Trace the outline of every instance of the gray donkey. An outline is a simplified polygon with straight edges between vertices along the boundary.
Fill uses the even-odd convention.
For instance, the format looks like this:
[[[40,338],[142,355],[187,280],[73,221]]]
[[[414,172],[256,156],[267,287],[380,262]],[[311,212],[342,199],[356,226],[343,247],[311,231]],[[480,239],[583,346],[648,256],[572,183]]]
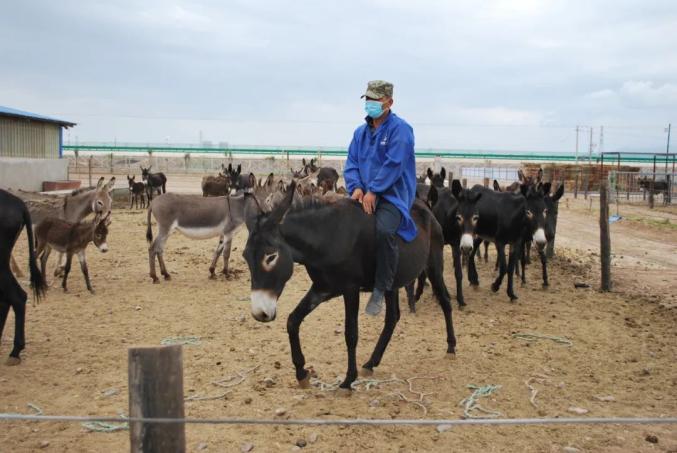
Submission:
[[[207,239],[219,236],[219,243],[214,252],[210,268],[210,278],[215,278],[215,268],[219,255],[223,254],[224,262],[223,274],[229,275],[228,264],[233,236],[245,221],[254,219],[259,212],[259,204],[251,189],[246,193],[242,193],[232,196],[210,197],[204,197],[193,195],[182,195],[174,193],[165,193],[152,200],[148,209],[146,238],[150,244],[149,253],[150,276],[155,284],[159,282],[155,267],[155,257],[157,256],[161,272],[166,280],[170,280],[170,275],[166,268],[163,257],[166,242],[169,236],[175,229],[193,239]],[[158,235],[154,240],[151,225],[151,215],[156,219],[158,226]]]
[[[111,211],[112,199],[110,195],[115,185],[115,176],[105,183],[105,178],[101,176],[95,188],[83,188],[75,190],[65,198],[50,196],[45,196],[32,193],[20,192],[16,194],[25,201],[31,215],[34,229],[46,218],[59,218],[73,223],[80,222],[92,213],[104,217]],[[61,276],[64,270],[63,259],[63,254],[59,251],[57,266],[54,272],[54,276]]]

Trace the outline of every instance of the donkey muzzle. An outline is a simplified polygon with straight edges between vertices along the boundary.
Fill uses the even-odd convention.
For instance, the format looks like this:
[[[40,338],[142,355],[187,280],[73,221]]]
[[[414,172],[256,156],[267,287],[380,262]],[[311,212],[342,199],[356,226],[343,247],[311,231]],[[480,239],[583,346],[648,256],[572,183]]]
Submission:
[[[460,247],[464,252],[468,252],[472,250],[474,243],[473,236],[470,234],[466,233],[462,235],[460,243]]]
[[[543,228],[538,228],[536,232],[534,233],[533,238],[533,239],[537,246],[541,247],[545,245],[546,243],[546,238],[545,233]]]
[[[277,297],[269,291],[265,290],[253,290],[251,293],[251,311],[253,318],[260,322],[268,322],[273,321],[276,317],[276,313]]]

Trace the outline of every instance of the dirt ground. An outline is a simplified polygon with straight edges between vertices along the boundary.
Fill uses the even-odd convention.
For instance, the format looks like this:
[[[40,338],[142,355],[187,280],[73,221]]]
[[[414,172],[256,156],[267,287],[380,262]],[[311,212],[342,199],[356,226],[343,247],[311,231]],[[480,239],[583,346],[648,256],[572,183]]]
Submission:
[[[396,392],[414,401],[416,397],[403,382],[384,383],[368,390],[362,385],[348,398],[329,390],[296,388],[284,321],[310,284],[303,268],[297,267],[280,300],[276,322],[259,324],[249,314],[249,275],[241,255],[246,235],[244,229],[236,238],[230,266],[241,272],[233,279],[208,280],[207,269],[215,240],[193,241],[176,233],[169,241],[165,258],[173,279],[153,286],[148,275],[144,211],[115,210],[107,255],[90,248],[88,260],[96,296],[88,293],[77,265],[71,272],[68,295],[54,283],[42,304],[27,307],[27,345],[20,367],[0,366],[0,412],[30,413],[27,403],[39,406],[47,415],[114,415],[127,412],[127,348],[132,345],[158,345],[166,337],[199,336],[201,344],[183,347],[185,396],[215,396],[225,391],[211,382],[257,367],[222,399],[186,402],[187,417],[318,418],[462,418],[459,402],[471,394],[468,384],[502,386],[479,403],[505,417],[577,417],[569,408],[587,409],[583,417],[664,417],[677,415],[676,261],[676,230],[629,220],[612,224],[615,292],[598,293],[597,218],[581,200],[561,203],[557,257],[550,265],[551,288],[541,290],[539,265],[529,267],[527,287],[515,287],[520,300],[510,304],[503,288],[495,295],[488,288],[494,264],[480,264],[480,290],[466,289],[467,310],[453,312],[459,348],[456,360],[446,358],[443,315],[427,289],[415,315],[408,313],[402,292],[402,317],[375,379],[414,379],[413,390],[426,393],[423,407],[403,400]],[[252,444],[254,452],[293,451],[301,438],[308,444],[303,451],[394,451],[561,452],[567,447],[593,452],[677,451],[676,426],[601,426],[455,427],[441,433],[434,427],[276,427],[188,425],[186,429],[189,451],[241,451],[243,444]],[[128,451],[128,432],[93,433],[76,423],[4,423],[0,432],[0,453],[37,451],[74,452]],[[320,306],[302,325],[301,339],[306,359],[325,383],[344,376],[346,366],[342,303],[337,299]],[[358,363],[365,362],[372,350],[384,321],[361,315]],[[531,343],[511,336],[522,331],[569,338],[571,347],[546,340]],[[11,314],[0,349],[2,357],[8,355],[14,328]],[[19,264],[26,266],[26,238],[21,236],[16,251]],[[445,279],[452,289],[451,258],[447,249]],[[591,283],[591,289],[574,289],[573,282]],[[527,381],[538,391],[532,406]],[[658,443],[647,442],[648,435],[656,436]]]

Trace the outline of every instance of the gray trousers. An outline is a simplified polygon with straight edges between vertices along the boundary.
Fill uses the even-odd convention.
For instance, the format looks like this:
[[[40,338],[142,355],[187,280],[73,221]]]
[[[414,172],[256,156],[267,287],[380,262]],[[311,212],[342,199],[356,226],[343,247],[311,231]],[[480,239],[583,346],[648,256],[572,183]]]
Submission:
[[[377,205],[375,213],[376,221],[376,266],[374,287],[385,292],[393,289],[392,287],[398,265],[399,255],[399,251],[397,243],[397,231],[400,225],[402,219],[402,215],[394,205],[383,199],[380,199]]]

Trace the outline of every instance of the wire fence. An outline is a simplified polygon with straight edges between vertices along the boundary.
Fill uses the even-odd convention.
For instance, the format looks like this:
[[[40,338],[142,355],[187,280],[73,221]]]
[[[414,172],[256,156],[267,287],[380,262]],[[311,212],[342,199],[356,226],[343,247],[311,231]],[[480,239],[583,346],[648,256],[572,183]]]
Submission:
[[[325,426],[428,426],[447,425],[452,426],[487,425],[575,425],[610,424],[623,425],[646,424],[677,424],[677,417],[624,417],[554,418],[500,418],[438,419],[302,419],[266,419],[244,418],[186,418],[104,417],[45,415],[0,414],[0,421],[67,422],[77,422],[120,423],[118,422],[157,424],[198,424],[221,425],[294,425]]]
[[[669,205],[677,195],[677,185],[674,183],[677,173],[667,172],[646,173],[636,172],[617,172],[615,171],[610,173],[608,177],[610,190],[610,201],[613,202],[634,204],[647,204],[652,207],[656,204]]]

